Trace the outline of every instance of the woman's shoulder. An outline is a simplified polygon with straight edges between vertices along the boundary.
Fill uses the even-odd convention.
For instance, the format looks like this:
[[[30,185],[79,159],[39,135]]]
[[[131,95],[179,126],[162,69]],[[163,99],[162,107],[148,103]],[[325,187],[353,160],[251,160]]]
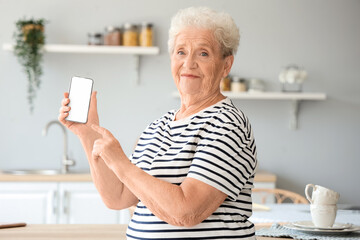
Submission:
[[[176,111],[177,110],[170,110],[164,114],[160,117],[155,120],[148,125],[151,126],[162,124],[163,125],[168,123],[169,122],[173,121]]]
[[[248,127],[249,123],[249,121],[245,114],[233,104],[233,103],[229,98],[225,98],[214,105],[210,107],[197,116],[198,119],[202,119],[204,120],[206,119],[208,123],[216,123],[222,125],[230,125],[239,127]]]

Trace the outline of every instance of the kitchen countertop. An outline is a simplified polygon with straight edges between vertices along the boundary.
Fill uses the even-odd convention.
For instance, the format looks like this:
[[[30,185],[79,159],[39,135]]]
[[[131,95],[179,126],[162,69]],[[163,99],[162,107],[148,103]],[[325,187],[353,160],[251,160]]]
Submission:
[[[21,175],[9,174],[0,174],[0,182],[92,182],[92,179],[90,173],[79,173],[59,174],[52,175],[30,174]],[[263,171],[259,171],[255,176],[254,182],[276,182],[276,175],[268,172]]]
[[[122,240],[126,240],[126,232],[127,224],[31,224],[24,227],[8,228],[0,229],[0,239],[13,240],[17,239],[28,240],[37,240],[41,239],[52,240]],[[257,240],[285,240],[290,238],[277,238],[261,237],[257,236]],[[264,227],[269,227],[272,225],[266,224],[256,224],[256,230]]]
[[[68,174],[56,174],[52,175],[32,174],[19,175],[11,174],[0,174],[0,182],[92,182],[92,179],[90,173],[70,173]]]

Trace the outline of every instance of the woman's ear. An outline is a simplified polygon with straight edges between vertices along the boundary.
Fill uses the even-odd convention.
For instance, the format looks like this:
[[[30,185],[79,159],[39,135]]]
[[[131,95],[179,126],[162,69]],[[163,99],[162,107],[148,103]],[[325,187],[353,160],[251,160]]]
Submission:
[[[223,77],[229,76],[227,75],[229,74],[234,61],[234,57],[235,56],[231,55],[226,57],[225,58],[224,72]]]

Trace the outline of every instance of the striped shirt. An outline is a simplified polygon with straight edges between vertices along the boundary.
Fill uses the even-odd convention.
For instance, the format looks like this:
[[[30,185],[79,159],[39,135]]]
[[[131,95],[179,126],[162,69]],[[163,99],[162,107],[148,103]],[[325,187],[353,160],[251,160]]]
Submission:
[[[181,227],[168,224],[156,217],[140,200],[128,227],[127,234],[127,239],[255,239],[255,232],[254,225],[248,219],[252,213],[251,189],[253,184],[255,169],[257,163],[256,154],[256,148],[251,127],[246,116],[234,106],[230,99],[227,98],[187,118],[175,121],[176,110],[170,111],[147,127],[142,134],[131,158],[132,162],[140,168],[155,177],[179,186],[186,177],[194,178],[212,186],[223,192],[228,196],[216,211],[201,223],[191,227]]]

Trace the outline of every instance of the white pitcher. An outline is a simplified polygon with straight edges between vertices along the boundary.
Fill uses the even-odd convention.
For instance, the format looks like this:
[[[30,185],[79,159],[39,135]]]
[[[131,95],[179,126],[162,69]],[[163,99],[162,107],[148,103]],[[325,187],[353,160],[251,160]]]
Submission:
[[[311,204],[327,204],[325,205],[337,204],[340,194],[330,189],[317,185],[311,184],[307,184],[305,189],[305,193],[306,197]],[[311,197],[309,191],[312,187],[312,190]]]

